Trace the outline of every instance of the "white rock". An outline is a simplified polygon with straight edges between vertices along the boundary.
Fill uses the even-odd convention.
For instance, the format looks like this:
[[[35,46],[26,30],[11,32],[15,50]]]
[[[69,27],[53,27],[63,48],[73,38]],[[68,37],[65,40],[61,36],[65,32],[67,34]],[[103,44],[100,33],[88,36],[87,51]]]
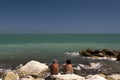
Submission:
[[[106,77],[112,79],[116,80],[120,80],[120,74],[113,74]]]
[[[106,79],[105,78],[98,75],[88,75],[86,78],[86,80],[108,80]]]
[[[57,80],[85,80],[85,78],[75,74],[61,74],[63,75],[60,74],[58,75],[52,75],[52,77],[53,77]]]
[[[14,72],[10,71],[8,72],[7,72],[3,75],[2,80],[17,80],[17,76]]]
[[[43,71],[47,70],[48,68],[48,66],[44,64],[37,61],[32,60],[32,61],[29,62],[19,69],[19,71],[24,72],[28,74],[34,74],[32,73],[38,74],[42,72]]]

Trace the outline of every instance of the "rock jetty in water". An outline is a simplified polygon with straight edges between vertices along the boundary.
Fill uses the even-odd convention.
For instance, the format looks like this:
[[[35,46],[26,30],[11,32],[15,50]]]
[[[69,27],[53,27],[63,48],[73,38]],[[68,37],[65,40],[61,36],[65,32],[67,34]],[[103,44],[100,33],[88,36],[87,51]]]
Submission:
[[[108,49],[96,50],[88,48],[89,49],[83,50],[82,49],[79,53],[80,55],[86,57],[90,57],[94,59],[96,59],[100,58],[101,60],[100,56],[101,57],[104,59],[109,59],[116,60],[120,61],[120,50],[110,50]]]

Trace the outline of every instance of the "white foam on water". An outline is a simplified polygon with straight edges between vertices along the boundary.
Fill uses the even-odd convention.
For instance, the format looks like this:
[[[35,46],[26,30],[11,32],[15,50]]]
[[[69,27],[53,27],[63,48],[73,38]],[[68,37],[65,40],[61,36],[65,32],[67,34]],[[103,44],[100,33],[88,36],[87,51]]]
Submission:
[[[72,53],[68,52],[65,52],[65,55],[69,56],[78,57],[80,55],[79,52],[70,52]]]
[[[85,78],[88,78],[85,80],[108,80],[106,79],[105,78],[98,75],[89,75]]]
[[[90,65],[79,64],[77,67],[79,67],[82,69],[98,69],[103,65],[99,63],[90,63]],[[80,68],[76,68],[78,69]]]
[[[97,57],[93,58],[95,57],[82,57],[84,58],[91,59],[95,60],[93,59],[104,60],[116,61],[117,59],[118,58],[113,58],[101,57],[95,58]]]

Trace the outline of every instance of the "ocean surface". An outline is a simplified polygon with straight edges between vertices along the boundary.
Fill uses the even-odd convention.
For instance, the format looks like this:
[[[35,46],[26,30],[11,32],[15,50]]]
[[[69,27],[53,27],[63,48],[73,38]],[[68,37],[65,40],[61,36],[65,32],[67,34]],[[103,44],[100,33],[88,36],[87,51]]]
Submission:
[[[24,64],[29,61],[32,60],[36,60],[45,63],[51,63],[52,61],[52,60],[56,59],[60,62],[58,63],[64,63],[67,58],[72,59],[72,62],[76,64],[83,63],[83,64],[88,63],[94,61],[94,62],[98,60],[92,60],[86,59],[79,57],[74,57],[66,56],[65,54],[66,52],[70,53],[75,52],[79,52],[80,50],[89,48],[96,49],[101,49],[105,48],[110,49],[120,50],[120,34],[0,34],[0,68],[13,68],[19,65],[20,64]],[[113,62],[107,61],[103,61],[109,64],[113,64]],[[120,64],[116,63],[114,64],[119,65],[120,65]],[[113,67],[117,68],[114,66],[113,66]]]

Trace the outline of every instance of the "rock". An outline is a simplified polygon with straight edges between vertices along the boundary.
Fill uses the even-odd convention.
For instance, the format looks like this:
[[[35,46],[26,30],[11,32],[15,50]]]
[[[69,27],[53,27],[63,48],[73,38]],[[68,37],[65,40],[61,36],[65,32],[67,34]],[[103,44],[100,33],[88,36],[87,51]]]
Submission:
[[[38,78],[34,78],[31,76],[26,76],[26,77],[19,79],[22,80],[44,80],[46,79]]]
[[[98,63],[92,63],[94,62],[90,63],[91,68],[92,67],[96,67],[96,64]]]
[[[93,54],[95,51],[95,50],[88,48],[87,47],[86,52]]]
[[[117,56],[117,61],[120,61],[120,52]]]
[[[10,71],[6,73],[5,73],[2,78],[2,80],[17,80],[18,78],[16,74],[14,72]]]
[[[120,54],[120,50],[112,50],[114,51],[116,55]]]
[[[99,53],[103,53],[102,52],[101,50],[95,50],[94,52],[94,56],[95,55]]]
[[[46,76],[42,74],[46,74],[44,73],[48,70],[48,66],[44,64],[37,61],[32,60],[32,61],[29,62],[22,67],[17,70],[20,77],[23,77],[27,75],[33,75],[42,76],[40,75],[44,76]]]
[[[86,78],[86,80],[108,80],[103,77],[98,75],[88,75]]]
[[[100,57],[96,56],[92,56],[91,59],[98,59]]]
[[[103,57],[106,55],[103,53],[99,53],[94,56]]]
[[[86,51],[82,50],[78,53],[82,56],[84,56],[82,55],[86,53]]]
[[[83,50],[82,50],[78,53],[82,56],[88,57],[91,56],[91,53],[87,52]]]
[[[55,78],[55,80],[85,80],[85,78],[75,74],[61,74],[63,75],[60,74],[58,75],[52,75],[53,78]]]
[[[113,74],[108,76],[107,75],[107,80],[120,80],[120,74]]]
[[[106,55],[110,56],[114,56],[115,58],[116,55],[114,51],[112,50],[107,49],[103,49],[103,51],[104,51]]]
[[[91,54],[91,53],[86,52],[84,55],[84,56],[89,57],[93,56]]]
[[[106,76],[106,75],[102,73],[98,73],[100,74],[96,74],[98,75],[105,78]]]

